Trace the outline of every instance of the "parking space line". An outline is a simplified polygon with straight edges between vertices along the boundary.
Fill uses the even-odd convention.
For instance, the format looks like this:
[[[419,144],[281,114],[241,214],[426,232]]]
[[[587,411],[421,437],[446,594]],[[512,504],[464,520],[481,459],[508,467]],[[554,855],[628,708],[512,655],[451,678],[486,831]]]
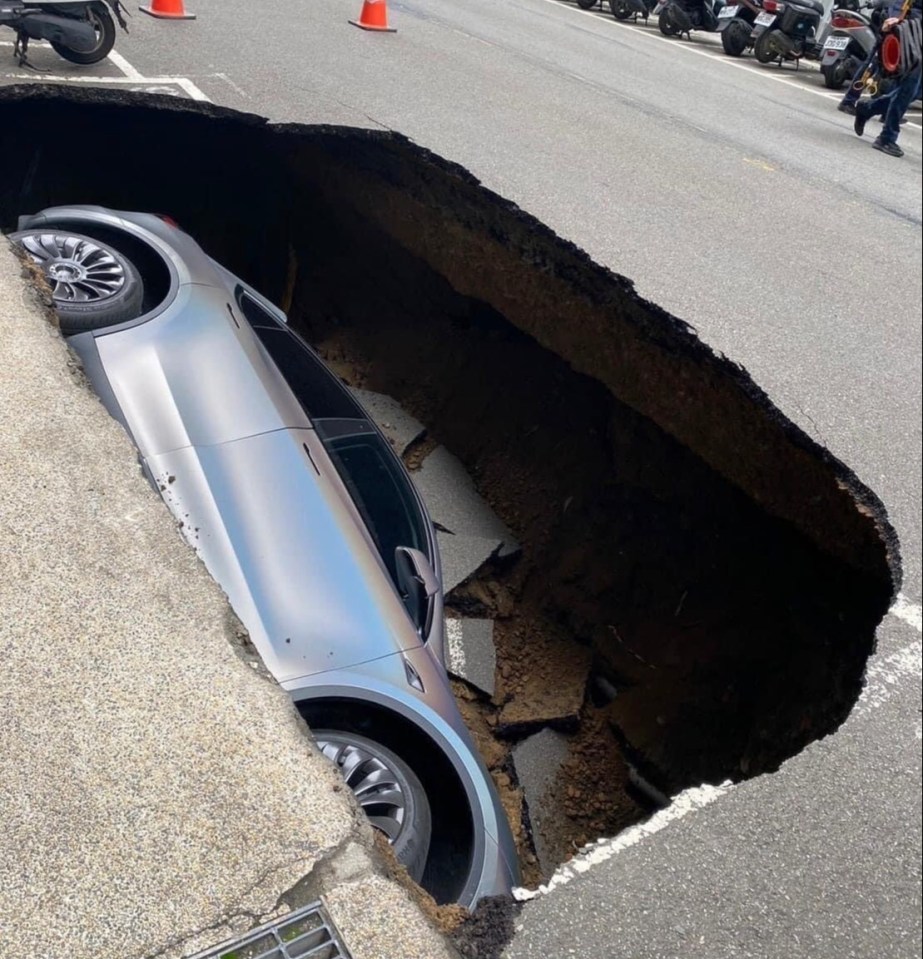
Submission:
[[[138,81],[143,81],[143,75],[122,56],[117,51],[113,50],[108,54],[108,60],[128,78]]]

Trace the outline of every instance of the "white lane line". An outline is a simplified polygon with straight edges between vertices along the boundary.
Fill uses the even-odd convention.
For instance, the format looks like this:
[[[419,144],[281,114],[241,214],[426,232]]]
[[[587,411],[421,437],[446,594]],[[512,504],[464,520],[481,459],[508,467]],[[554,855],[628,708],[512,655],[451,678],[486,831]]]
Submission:
[[[122,56],[117,51],[113,50],[108,55],[108,60],[128,78],[138,81],[144,81],[143,75]]]
[[[901,592],[897,597],[889,612],[889,613],[911,626],[918,632],[923,632],[923,609],[920,604],[913,603],[904,596]]]
[[[579,875],[660,831],[671,823],[705,807],[730,791],[733,787],[729,782],[718,786],[705,785],[686,790],[675,797],[670,806],[654,814],[650,819],[631,827],[613,838],[602,839],[583,848],[577,857],[559,867],[549,881],[534,890],[519,888],[513,890],[514,899],[526,901],[548,893],[570,882]]]

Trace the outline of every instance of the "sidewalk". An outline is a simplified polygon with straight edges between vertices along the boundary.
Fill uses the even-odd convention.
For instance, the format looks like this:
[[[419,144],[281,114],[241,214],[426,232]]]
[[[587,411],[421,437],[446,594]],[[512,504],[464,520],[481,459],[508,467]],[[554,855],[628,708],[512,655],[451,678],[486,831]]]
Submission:
[[[322,896],[353,959],[449,959],[454,954],[397,882],[388,877],[368,825],[331,765],[317,753],[289,700],[248,652],[225,597],[175,530],[169,514],[142,478],[131,444],[90,391],[4,238],[0,238],[0,558],[0,741],[0,959],[128,959],[185,957]]]

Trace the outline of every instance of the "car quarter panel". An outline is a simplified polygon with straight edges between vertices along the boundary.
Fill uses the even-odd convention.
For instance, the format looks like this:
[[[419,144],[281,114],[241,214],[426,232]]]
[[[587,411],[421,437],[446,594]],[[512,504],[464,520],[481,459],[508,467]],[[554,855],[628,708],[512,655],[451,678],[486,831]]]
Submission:
[[[148,456],[190,446],[214,445],[285,427],[309,427],[308,419],[274,365],[269,362],[226,290],[199,284],[184,284],[168,310],[144,324],[96,336],[96,345],[113,391],[143,455]]]

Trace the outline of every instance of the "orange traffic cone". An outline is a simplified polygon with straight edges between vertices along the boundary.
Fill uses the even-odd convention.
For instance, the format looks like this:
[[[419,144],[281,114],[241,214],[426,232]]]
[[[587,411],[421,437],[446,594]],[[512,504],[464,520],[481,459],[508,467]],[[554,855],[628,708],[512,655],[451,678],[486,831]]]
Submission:
[[[396,32],[395,28],[389,27],[388,21],[386,0],[364,0],[362,10],[358,20],[349,20],[350,23],[363,29],[382,32]]]
[[[139,6],[140,10],[154,17],[169,19],[195,19],[196,15],[185,12],[184,0],[151,0],[150,4]]]

